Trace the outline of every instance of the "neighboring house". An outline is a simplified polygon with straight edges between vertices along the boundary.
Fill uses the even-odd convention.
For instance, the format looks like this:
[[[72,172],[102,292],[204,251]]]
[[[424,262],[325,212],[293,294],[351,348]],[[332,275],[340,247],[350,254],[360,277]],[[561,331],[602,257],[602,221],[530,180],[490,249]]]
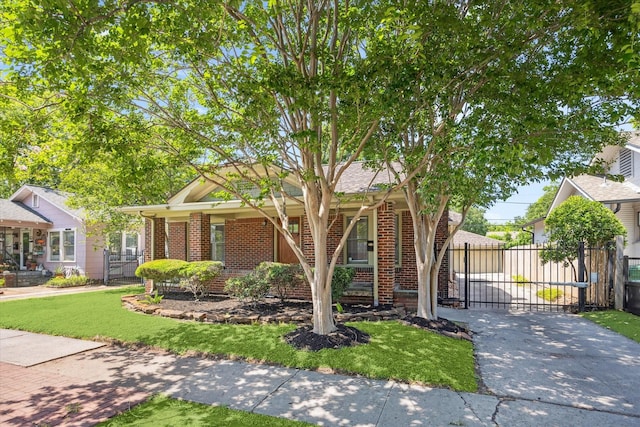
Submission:
[[[624,177],[624,182],[615,182],[605,176],[583,175],[572,178],[565,178],[561,184],[549,211],[554,209],[571,196],[578,195],[588,199],[600,202],[609,207],[623,224],[627,231],[627,244],[624,250],[625,255],[633,257],[640,257],[640,133],[634,132],[624,146],[607,146],[594,160],[601,160],[609,164],[607,174],[612,175],[620,175]],[[544,231],[543,221],[537,221],[534,225],[534,243],[543,243],[547,241]]]
[[[60,266],[70,269],[74,269],[92,279],[101,280],[104,276],[104,257],[105,239],[97,229],[88,229],[85,222],[85,216],[82,210],[70,208],[67,204],[69,194],[53,189],[30,185],[24,185],[8,199],[0,199],[0,264],[15,270],[45,270],[53,271]],[[142,236],[137,233],[118,233],[114,236],[108,236],[113,247],[119,240],[124,243],[129,251],[137,251],[142,248],[143,243]]]
[[[504,242],[474,233],[466,231],[461,229],[457,231],[452,240],[451,263],[452,273],[457,275],[465,273],[465,245],[468,245],[469,252],[468,266],[470,274],[481,273],[501,273],[503,270],[503,253],[500,249],[504,248]],[[449,224],[450,230],[461,222],[463,216],[456,212],[449,212]]]
[[[168,258],[192,261],[205,260],[221,260],[225,266],[223,276],[211,284],[210,291],[222,292],[226,278],[248,273],[263,261],[298,263],[297,259],[284,239],[271,223],[251,208],[243,206],[238,200],[223,200],[215,195],[220,189],[208,180],[196,179],[162,205],[124,207],[123,212],[140,215],[145,218],[146,247],[145,260]],[[376,210],[365,214],[351,233],[337,264],[355,268],[356,274],[353,285],[347,291],[345,301],[379,304],[397,304],[406,297],[407,291],[417,291],[416,270],[412,223],[402,192],[392,193],[386,202]],[[366,192],[373,200],[383,192],[374,186],[385,180],[355,162],[345,173],[337,190],[348,195]],[[290,229],[308,259],[313,259],[313,245],[304,211],[300,205],[292,203],[287,206]],[[330,255],[337,246],[345,226],[360,206],[357,202],[352,204],[343,201],[330,228],[327,251]],[[448,232],[446,212],[438,230],[438,244],[443,244]],[[440,286],[446,293],[448,262],[445,258],[441,271]],[[301,192],[293,180],[285,183],[289,194],[300,196]],[[311,299],[309,286],[305,286],[292,296]],[[278,216],[268,201],[263,208],[274,218]]]

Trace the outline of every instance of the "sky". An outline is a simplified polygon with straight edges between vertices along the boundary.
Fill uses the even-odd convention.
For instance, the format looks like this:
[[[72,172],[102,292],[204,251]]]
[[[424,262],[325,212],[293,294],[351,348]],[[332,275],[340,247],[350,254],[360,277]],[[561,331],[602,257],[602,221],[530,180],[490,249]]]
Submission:
[[[504,202],[497,202],[489,209],[485,212],[485,218],[492,224],[503,224],[508,221],[512,221],[517,216],[524,216],[528,206],[538,200],[543,194],[543,187],[549,184],[548,180],[540,183],[535,183],[525,186],[518,187],[518,192]]]

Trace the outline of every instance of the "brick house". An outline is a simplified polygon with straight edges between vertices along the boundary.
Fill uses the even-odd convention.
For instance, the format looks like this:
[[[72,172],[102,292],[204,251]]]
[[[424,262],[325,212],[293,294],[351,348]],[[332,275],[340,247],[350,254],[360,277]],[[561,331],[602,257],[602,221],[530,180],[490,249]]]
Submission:
[[[230,277],[247,273],[264,261],[294,263],[298,261],[284,239],[271,223],[253,209],[242,205],[238,200],[223,200],[215,195],[220,188],[208,181],[197,178],[162,205],[122,207],[124,212],[145,217],[145,261],[165,258],[180,259],[189,261],[206,260],[221,260],[225,266],[223,275],[210,284],[210,291],[222,294],[225,280]],[[398,304],[415,305],[417,301],[417,284],[412,222],[402,192],[395,192],[378,209],[365,214],[352,231],[337,264],[355,268],[356,276],[342,301],[382,305]],[[385,181],[383,177],[377,177],[359,163],[354,163],[345,173],[337,190],[347,195],[367,191],[368,196],[375,198],[382,191],[376,191],[375,185]],[[288,206],[289,228],[309,260],[313,260],[313,245],[303,207]],[[342,202],[329,231],[327,253],[334,253],[344,228],[360,204],[351,204]],[[448,281],[449,259],[445,257],[439,275],[439,288],[445,297]],[[448,215],[446,211],[438,227],[437,244],[442,245],[448,234]],[[310,287],[302,287],[292,296],[304,299],[311,299]],[[295,182],[288,182],[288,194],[296,194]],[[273,209],[273,217],[278,218]],[[269,212],[268,204],[264,209]]]

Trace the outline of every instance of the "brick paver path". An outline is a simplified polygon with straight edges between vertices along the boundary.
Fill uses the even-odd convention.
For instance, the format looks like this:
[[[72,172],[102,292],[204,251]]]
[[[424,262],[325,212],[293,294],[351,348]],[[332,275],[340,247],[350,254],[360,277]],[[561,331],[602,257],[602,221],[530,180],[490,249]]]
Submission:
[[[27,368],[0,362],[0,426],[89,426],[105,420],[149,398],[149,393],[129,387],[117,386],[106,381],[80,378],[47,371],[38,365]]]

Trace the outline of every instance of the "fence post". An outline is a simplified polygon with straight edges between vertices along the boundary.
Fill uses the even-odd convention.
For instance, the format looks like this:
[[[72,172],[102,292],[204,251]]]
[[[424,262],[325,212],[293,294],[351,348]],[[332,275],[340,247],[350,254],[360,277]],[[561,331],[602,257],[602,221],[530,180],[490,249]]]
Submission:
[[[106,286],[107,285],[109,281],[109,264],[110,258],[109,256],[110,252],[108,249],[104,249],[103,252],[103,282]]]
[[[614,286],[614,308],[617,310],[624,310],[624,301],[625,279],[628,274],[628,257],[625,257],[623,253],[624,244],[624,240],[622,236],[616,236],[616,272]]]
[[[464,270],[465,278],[464,282],[465,288],[465,309],[469,309],[470,290],[469,267],[469,243],[465,241],[464,248]]]
[[[586,282],[585,254],[584,241],[579,244],[577,257],[578,265],[578,282]],[[582,312],[585,310],[586,300],[586,288],[579,287],[578,290],[578,312]]]

